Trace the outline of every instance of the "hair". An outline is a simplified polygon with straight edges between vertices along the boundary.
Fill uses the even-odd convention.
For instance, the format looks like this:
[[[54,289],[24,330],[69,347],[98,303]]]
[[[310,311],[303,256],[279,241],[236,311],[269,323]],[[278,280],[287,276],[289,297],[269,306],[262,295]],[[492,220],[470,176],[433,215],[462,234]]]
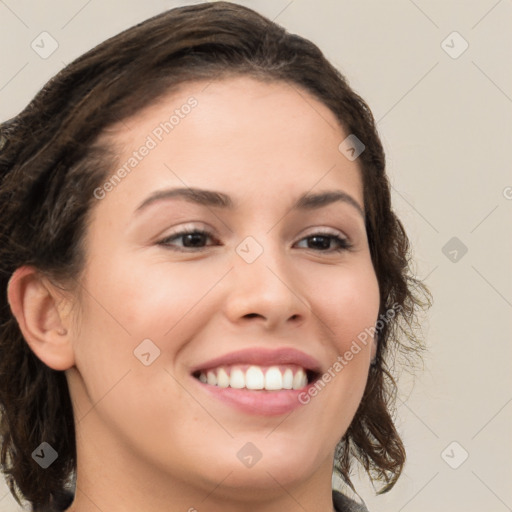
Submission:
[[[284,82],[312,95],[329,108],[347,133],[356,135],[366,147],[358,158],[363,182],[366,227],[372,261],[379,285],[380,301],[379,315],[392,316],[378,331],[378,352],[370,369],[364,395],[351,424],[338,445],[333,468],[351,488],[351,462],[358,459],[372,480],[384,483],[379,492],[386,492],[396,483],[405,462],[405,449],[393,421],[396,386],[390,367],[398,353],[419,355],[425,346],[417,332],[419,310],[430,306],[430,291],[412,274],[410,248],[403,226],[391,208],[390,185],[385,172],[385,154],[369,107],[312,42],[291,33],[249,8],[223,1],[171,9],[120,33],[82,55],[51,79],[20,114],[0,126],[0,405],[1,467],[15,499],[29,501],[35,510],[47,510],[62,500],[76,467],[75,430],[72,405],[64,372],[51,370],[30,351],[7,301],[7,284],[15,269],[29,264],[56,283],[77,281],[85,263],[83,242],[89,216],[96,203],[94,191],[112,171],[117,154],[102,141],[106,129],[144,109],[187,82],[222,79],[240,75],[271,82]],[[45,440],[58,452],[58,458],[45,470],[32,460],[32,453]]]

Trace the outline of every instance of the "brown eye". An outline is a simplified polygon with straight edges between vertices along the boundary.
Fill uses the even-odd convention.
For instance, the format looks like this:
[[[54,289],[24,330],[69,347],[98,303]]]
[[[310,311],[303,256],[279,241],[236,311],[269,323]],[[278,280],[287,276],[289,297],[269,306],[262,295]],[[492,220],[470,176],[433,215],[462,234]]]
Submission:
[[[308,236],[302,239],[299,243],[305,240],[308,241],[306,248],[320,251],[321,252],[337,252],[345,250],[353,247],[347,239],[331,233],[325,233],[319,232]],[[335,245],[335,248],[330,248],[333,241]]]
[[[177,250],[196,249],[202,249],[206,247],[205,244],[208,238],[213,239],[212,234],[205,230],[195,229],[193,230],[181,231],[165,238],[157,243],[161,246]],[[177,245],[173,242],[180,239],[182,240],[182,245]]]

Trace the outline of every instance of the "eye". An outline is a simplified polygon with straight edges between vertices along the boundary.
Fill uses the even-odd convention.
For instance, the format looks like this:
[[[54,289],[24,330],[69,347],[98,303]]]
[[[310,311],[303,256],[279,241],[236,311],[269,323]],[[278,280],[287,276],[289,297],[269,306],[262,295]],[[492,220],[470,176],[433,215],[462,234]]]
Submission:
[[[321,252],[339,252],[350,249],[353,245],[347,239],[335,234],[327,232],[317,232],[306,237],[298,242],[309,241],[307,249],[312,249]],[[331,248],[331,242],[335,242],[335,248]]]
[[[177,251],[187,251],[202,250],[209,246],[206,243],[208,239],[218,242],[209,231],[203,229],[193,228],[195,229],[184,230],[173,234],[159,241],[157,244]],[[307,240],[307,245],[306,249],[311,249],[320,252],[339,252],[350,249],[352,245],[347,239],[335,234],[328,232],[316,232],[302,239],[297,243],[301,243]],[[175,242],[181,239],[182,244],[178,246]],[[334,241],[335,248],[331,248]]]
[[[203,245],[208,238],[214,239],[212,233],[206,230],[200,229],[192,229],[188,230],[185,230],[171,235],[158,242],[158,244],[178,251],[184,251],[188,249],[202,249],[206,246]],[[182,238],[183,245],[180,247],[173,243],[174,241]]]

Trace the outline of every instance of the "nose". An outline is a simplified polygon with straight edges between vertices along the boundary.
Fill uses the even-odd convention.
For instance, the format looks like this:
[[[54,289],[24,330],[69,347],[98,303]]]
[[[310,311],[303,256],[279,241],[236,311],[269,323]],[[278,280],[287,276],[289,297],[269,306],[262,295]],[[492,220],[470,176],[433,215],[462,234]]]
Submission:
[[[281,251],[267,249],[254,261],[250,264],[236,253],[234,257],[234,267],[230,274],[230,287],[225,303],[225,314],[231,322],[236,324],[252,322],[258,322],[269,331],[286,325],[291,326],[297,326],[303,323],[312,311],[304,294],[304,283],[294,271],[292,266],[286,260],[286,255]]]

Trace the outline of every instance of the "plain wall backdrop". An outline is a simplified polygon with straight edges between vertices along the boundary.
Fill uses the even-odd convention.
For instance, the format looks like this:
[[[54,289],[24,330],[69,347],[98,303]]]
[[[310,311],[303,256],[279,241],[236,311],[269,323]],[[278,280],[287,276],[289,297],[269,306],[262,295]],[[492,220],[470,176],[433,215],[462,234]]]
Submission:
[[[512,371],[511,315],[512,311],[512,178],[510,149],[512,145],[512,0],[457,1],[453,0],[320,0],[250,0],[237,2],[259,11],[289,30],[313,40],[371,106],[386,152],[395,208],[406,227],[414,250],[417,276],[425,278],[435,300],[423,327],[428,347],[424,368],[413,383],[405,373],[398,401],[398,424],[408,450],[408,462],[399,483],[389,494],[377,497],[364,474],[354,482],[371,512],[501,512],[512,510]],[[75,58],[112,35],[166,9],[196,2],[153,0],[45,0],[0,0],[0,122],[16,115],[52,75]],[[20,510],[1,481],[0,486],[0,512],[12,512]]]

